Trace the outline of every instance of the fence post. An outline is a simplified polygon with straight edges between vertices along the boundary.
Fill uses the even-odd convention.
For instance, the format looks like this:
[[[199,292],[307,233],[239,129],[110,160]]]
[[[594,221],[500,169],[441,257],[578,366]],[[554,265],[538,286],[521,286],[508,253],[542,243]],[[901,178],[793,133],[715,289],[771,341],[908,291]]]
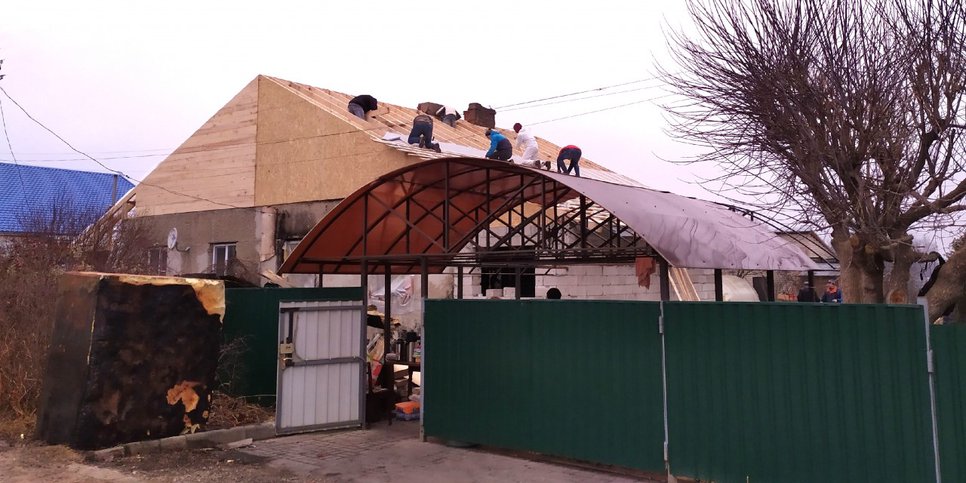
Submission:
[[[664,303],[663,299],[660,303],[660,314],[658,320],[658,328],[661,339],[661,356],[662,378],[662,396],[663,418],[664,433],[663,454],[665,469],[670,481],[672,477],[670,473],[669,458],[669,435],[668,412],[667,379],[666,349],[665,342],[666,332],[665,328]]]
[[[918,297],[917,302],[922,307],[926,346],[926,356],[930,402],[932,433],[932,439],[934,455],[935,477],[936,483],[942,483],[940,460],[938,429],[937,407],[935,385],[935,372],[933,352],[931,345],[931,334],[930,332],[931,322],[928,315],[928,300],[924,297]]]

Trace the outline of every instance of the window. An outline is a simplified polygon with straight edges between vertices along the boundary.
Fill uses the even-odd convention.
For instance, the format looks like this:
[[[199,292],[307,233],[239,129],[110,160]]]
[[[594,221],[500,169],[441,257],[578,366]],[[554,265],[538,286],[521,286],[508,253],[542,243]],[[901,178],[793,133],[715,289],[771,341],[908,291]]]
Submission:
[[[486,289],[501,289],[507,287],[511,288],[515,286],[516,272],[516,267],[511,266],[509,267],[482,267],[481,288],[482,294],[486,294]],[[520,297],[535,297],[535,271],[533,266],[521,266],[521,278]]]
[[[168,250],[166,246],[149,247],[148,256],[148,273],[155,275],[167,275],[167,258]]]
[[[231,264],[236,258],[236,243],[220,243],[212,245],[212,261],[211,266],[215,274],[219,276],[224,276],[228,274]]]

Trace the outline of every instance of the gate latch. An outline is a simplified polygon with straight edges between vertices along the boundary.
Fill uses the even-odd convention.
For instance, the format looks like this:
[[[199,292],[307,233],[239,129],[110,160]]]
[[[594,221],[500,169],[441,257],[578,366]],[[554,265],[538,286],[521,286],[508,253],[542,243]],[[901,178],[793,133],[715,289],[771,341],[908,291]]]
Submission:
[[[294,344],[289,342],[284,342],[279,344],[279,354],[282,360],[285,367],[292,367],[294,364],[293,360],[294,350]]]

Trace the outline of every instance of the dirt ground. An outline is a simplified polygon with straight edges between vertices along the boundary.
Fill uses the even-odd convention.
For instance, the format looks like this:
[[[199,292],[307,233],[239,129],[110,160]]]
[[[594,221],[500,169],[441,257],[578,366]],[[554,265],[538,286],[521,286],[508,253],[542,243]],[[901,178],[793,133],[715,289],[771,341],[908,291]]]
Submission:
[[[0,480],[15,483],[54,481],[70,483],[93,482],[226,482],[238,483],[299,482],[308,480],[294,476],[287,471],[265,465],[263,458],[234,451],[204,450],[168,452],[144,456],[133,456],[121,458],[111,462],[85,462],[83,454],[62,446],[0,446]]]

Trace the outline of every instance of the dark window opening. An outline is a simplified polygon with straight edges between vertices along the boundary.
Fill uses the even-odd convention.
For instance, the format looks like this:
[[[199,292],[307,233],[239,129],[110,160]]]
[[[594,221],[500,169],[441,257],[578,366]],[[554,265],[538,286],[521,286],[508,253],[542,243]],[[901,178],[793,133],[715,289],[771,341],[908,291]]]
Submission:
[[[168,251],[167,247],[151,247],[148,252],[148,266],[149,274],[158,275],[167,275],[167,257]]]
[[[500,289],[510,287],[515,287],[515,266],[509,266],[507,267],[483,267],[481,271],[481,289],[484,295],[488,289]],[[519,292],[521,297],[535,297],[535,272],[534,267],[520,266],[521,274],[520,287]]]

